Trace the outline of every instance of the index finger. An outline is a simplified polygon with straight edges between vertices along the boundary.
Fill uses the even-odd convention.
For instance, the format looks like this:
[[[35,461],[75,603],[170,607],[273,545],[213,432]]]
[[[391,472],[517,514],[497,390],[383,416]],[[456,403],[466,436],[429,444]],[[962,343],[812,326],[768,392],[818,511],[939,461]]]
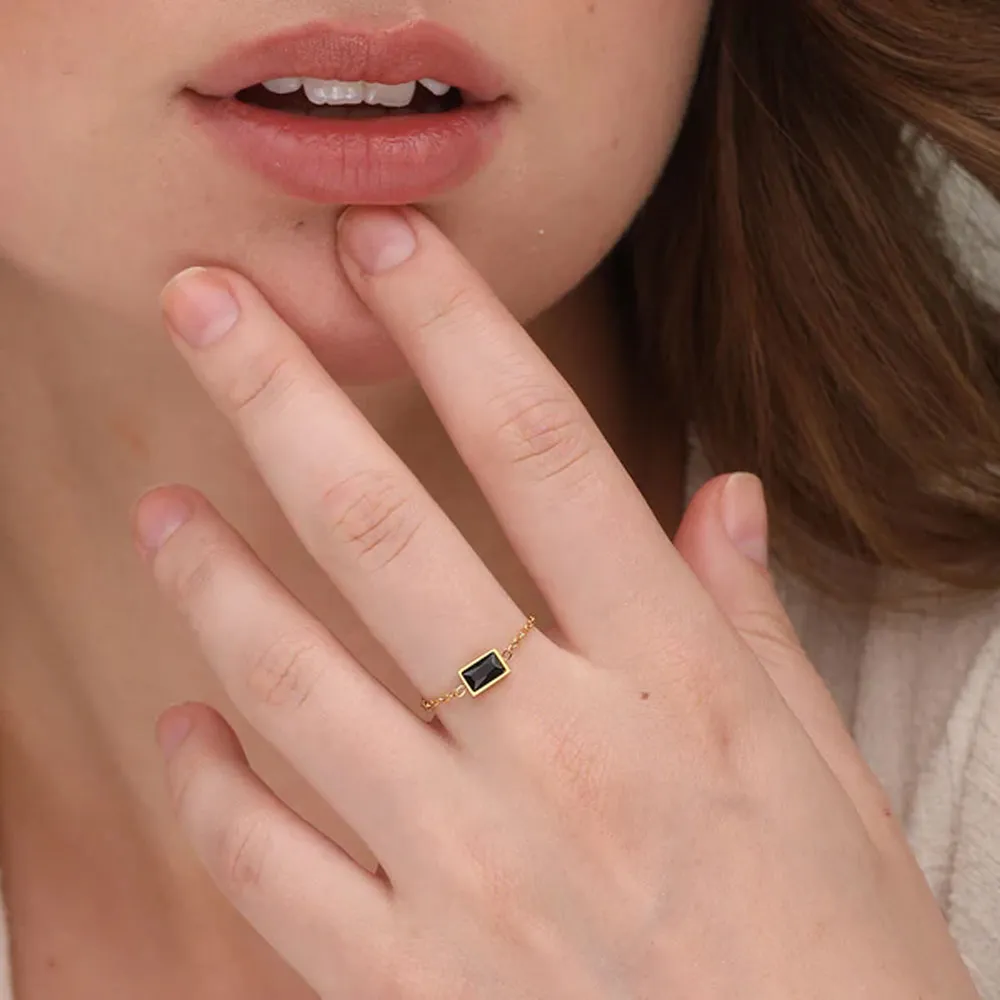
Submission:
[[[464,460],[492,506],[516,552],[541,589],[570,645],[598,658],[603,654],[623,655],[620,637],[626,629],[641,627],[648,634],[651,613],[662,618],[665,598],[703,602],[707,611],[710,601],[658,522],[649,505],[576,393],[476,272],[428,219],[414,209],[350,209],[340,218],[339,241],[345,268],[358,293],[400,346]]]

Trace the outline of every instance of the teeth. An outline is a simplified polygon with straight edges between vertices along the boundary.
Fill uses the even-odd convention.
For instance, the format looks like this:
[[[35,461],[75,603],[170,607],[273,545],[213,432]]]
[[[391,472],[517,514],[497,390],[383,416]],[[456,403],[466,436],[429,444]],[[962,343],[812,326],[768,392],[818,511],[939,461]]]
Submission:
[[[288,94],[293,93],[301,88],[303,83],[302,78],[281,78],[267,81],[262,85],[269,91],[276,94]]]
[[[312,103],[318,105],[359,105],[364,101],[365,93],[365,84],[358,82],[325,81],[310,78],[306,78],[303,82],[306,97]]]
[[[433,94],[438,97],[443,96],[452,89],[450,85],[438,81],[430,78],[423,78],[418,82]]]
[[[412,103],[418,82],[389,85],[359,81],[355,82],[289,77],[264,81],[263,86],[270,92],[286,96],[302,88],[308,100],[317,105],[357,105],[364,104],[396,108],[403,108]],[[430,78],[423,78],[418,83],[436,96],[443,96],[451,90],[451,86]]]
[[[370,105],[379,105],[387,107],[402,108],[408,106],[413,100],[417,86],[416,81],[397,85],[364,84],[364,102]]]

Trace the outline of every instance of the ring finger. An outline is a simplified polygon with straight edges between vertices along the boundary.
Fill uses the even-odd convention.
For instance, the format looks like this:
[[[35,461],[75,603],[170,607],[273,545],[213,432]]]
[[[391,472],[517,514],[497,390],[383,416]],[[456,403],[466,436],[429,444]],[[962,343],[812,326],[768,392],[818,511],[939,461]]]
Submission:
[[[139,501],[135,516],[139,548],[150,562],[154,579],[190,624],[208,661],[232,701],[262,735],[272,743],[358,833],[388,871],[395,872],[421,836],[412,820],[416,801],[425,812],[454,809],[452,798],[435,792],[461,788],[457,755],[367,672],[329,632],[276,580],[241,536],[195,490],[155,490]],[[180,525],[164,540],[160,525]],[[406,843],[400,842],[399,829],[412,830]]]

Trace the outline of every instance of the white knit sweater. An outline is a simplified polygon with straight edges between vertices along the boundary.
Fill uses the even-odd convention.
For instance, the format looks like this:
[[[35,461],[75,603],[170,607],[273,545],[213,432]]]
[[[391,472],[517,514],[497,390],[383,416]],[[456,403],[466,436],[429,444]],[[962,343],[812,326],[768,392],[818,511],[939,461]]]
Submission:
[[[953,934],[985,1000],[1000,1000],[1000,594],[990,597],[956,615],[937,615],[933,608],[921,613],[846,612],[796,583],[778,577],[779,589],[811,658],[830,687],[865,756],[889,792],[898,816],[904,819],[912,847],[948,919]],[[13,1000],[3,907],[0,899],[0,1000]],[[689,494],[709,475],[699,452],[692,459]]]

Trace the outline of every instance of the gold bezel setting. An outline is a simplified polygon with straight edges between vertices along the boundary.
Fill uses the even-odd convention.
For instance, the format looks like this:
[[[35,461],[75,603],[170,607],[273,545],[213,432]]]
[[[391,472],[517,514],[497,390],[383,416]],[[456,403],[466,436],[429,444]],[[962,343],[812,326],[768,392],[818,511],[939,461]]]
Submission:
[[[510,666],[498,649],[493,649],[484,654],[462,668],[459,672],[459,676],[468,693],[473,697],[477,697],[497,684],[510,674]]]
[[[508,661],[536,624],[536,618],[533,614],[527,620],[509,644],[501,651],[493,649],[482,655],[457,672],[462,684],[432,699],[422,698],[421,705],[424,710],[430,712],[442,705],[469,694],[473,697],[477,697],[511,673]]]

